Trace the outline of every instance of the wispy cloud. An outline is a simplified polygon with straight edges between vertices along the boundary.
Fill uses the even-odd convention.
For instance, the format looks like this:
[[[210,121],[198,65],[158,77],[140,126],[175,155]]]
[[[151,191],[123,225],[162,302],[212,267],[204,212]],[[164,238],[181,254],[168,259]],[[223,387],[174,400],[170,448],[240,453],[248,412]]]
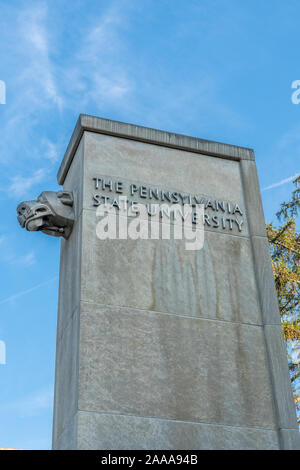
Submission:
[[[13,301],[36,290],[40,289],[42,287],[49,284],[58,278],[56,276],[44,282],[32,287],[32,288],[25,290],[21,291],[10,296],[2,300],[0,300],[0,305]]]
[[[43,142],[43,132],[35,133],[38,126],[43,124],[45,117],[49,120],[51,111],[57,115],[63,108],[63,100],[57,82],[57,66],[52,59],[52,39],[55,34],[55,27],[50,27],[48,8],[46,2],[28,2],[24,8],[11,8],[15,15],[14,28],[14,42],[10,41],[6,30],[1,32],[1,42],[7,45],[6,63],[2,63],[3,69],[7,69],[7,87],[10,92],[6,105],[0,118],[1,131],[0,152],[0,162],[4,164],[8,172],[15,169],[17,160],[19,169],[24,167],[36,170],[36,161],[42,158],[45,153]],[[14,58],[14,68],[7,58],[12,54]],[[53,155],[53,150],[47,146],[45,154]]]
[[[21,36],[28,46],[26,49],[28,54],[29,62],[28,66],[24,71],[22,78],[27,82],[27,85],[34,98],[42,98],[39,94],[42,90],[44,100],[47,99],[58,106],[61,111],[63,104],[63,100],[58,90],[55,78],[54,68],[50,59],[49,36],[49,31],[47,28],[47,19],[48,11],[46,3],[42,2],[33,5],[23,10],[19,13],[19,21]]]
[[[272,184],[262,189],[262,191],[264,191],[272,189],[278,187],[295,180],[300,174],[300,173],[298,173],[292,176],[275,183]]]
[[[92,107],[105,112],[105,107],[113,105],[119,109],[127,106],[129,96],[134,86],[134,80],[124,59],[126,52],[121,31],[127,14],[119,2],[110,2],[107,7],[96,8],[98,14],[86,14],[83,21],[77,26],[75,39],[73,30],[68,33],[73,43],[73,47],[65,49],[59,17],[55,23],[57,9],[45,1],[31,2],[23,8],[15,9],[15,18],[14,41],[7,41],[8,32],[4,29],[1,35],[2,42],[8,42],[8,56],[13,54],[16,58],[16,66],[12,68],[9,62],[3,66],[7,71],[10,94],[1,123],[0,160],[6,167],[8,172],[15,170],[15,162],[18,158],[18,167],[31,168],[36,172],[42,165],[36,161],[46,159],[53,170],[66,144],[66,137],[62,132],[54,143],[47,133],[55,120],[57,137],[57,124],[70,109],[76,114]],[[18,191],[24,181],[18,177],[13,179]],[[17,193],[21,195],[26,192],[21,190]],[[27,183],[31,184],[31,176]]]
[[[124,57],[126,54],[126,47],[123,41],[119,30],[126,20],[126,15],[119,4],[116,2],[111,4],[108,8],[94,18],[89,18],[86,26],[79,31],[80,37],[80,44],[74,55],[69,57],[63,72],[66,97],[74,103],[77,97],[77,105],[83,107],[92,104],[102,110],[104,106],[111,105],[126,106],[126,99],[135,88],[134,77],[130,74],[129,69],[124,61]]]
[[[55,163],[58,161],[59,157],[59,152],[56,144],[47,139],[43,139],[42,143],[45,149],[43,156],[48,160],[53,163]]]
[[[24,254],[24,249],[19,250],[19,245],[18,247],[14,245],[12,237],[6,235],[2,235],[0,238],[0,262],[8,265],[14,268],[19,271],[25,268],[28,268],[36,263],[36,256],[35,251],[32,250]]]
[[[36,416],[47,410],[51,410],[53,403],[53,386],[51,386],[44,388],[33,393],[18,400],[6,403],[5,405],[0,405],[0,413],[14,413],[19,415],[23,417],[26,416]]]
[[[15,265],[21,265],[25,267],[28,267],[36,263],[36,259],[35,254],[33,251],[23,256],[15,256],[12,260],[11,258],[10,264]]]
[[[20,175],[15,176],[11,179],[11,183],[9,187],[9,191],[16,197],[20,197],[26,195],[31,188],[35,185],[43,181],[47,175],[47,171],[44,167],[35,171],[31,176],[27,177],[19,176]]]

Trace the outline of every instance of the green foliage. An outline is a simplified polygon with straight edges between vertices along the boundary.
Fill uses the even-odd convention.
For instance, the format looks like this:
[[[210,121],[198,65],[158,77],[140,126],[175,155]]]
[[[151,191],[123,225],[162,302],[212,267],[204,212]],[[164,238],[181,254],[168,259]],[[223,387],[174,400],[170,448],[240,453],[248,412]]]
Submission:
[[[300,205],[300,175],[294,182],[295,188],[292,194],[290,201],[282,203],[279,211],[276,215],[280,223],[279,227],[275,227],[272,223],[266,226],[268,239],[270,244],[270,250],[281,319],[284,336],[287,344],[290,373],[291,379],[298,416],[300,423],[300,362],[299,358],[300,344],[300,235],[297,231],[296,226],[296,219],[299,213]]]

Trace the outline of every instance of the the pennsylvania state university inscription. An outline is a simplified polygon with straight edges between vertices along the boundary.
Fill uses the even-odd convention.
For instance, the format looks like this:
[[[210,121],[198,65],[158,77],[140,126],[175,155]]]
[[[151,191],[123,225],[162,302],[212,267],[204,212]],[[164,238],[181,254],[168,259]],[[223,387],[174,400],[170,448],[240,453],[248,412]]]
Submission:
[[[203,221],[203,225],[211,228],[242,232],[244,224],[244,211],[237,202],[223,200],[219,200],[203,195],[198,195],[183,193],[178,191],[168,190],[150,186],[143,184],[141,185],[134,183],[117,180],[105,177],[94,177],[93,180],[94,193],[92,197],[93,201],[93,206],[99,206],[102,204],[110,205],[118,210],[126,208],[121,205],[125,202],[133,213],[138,213],[138,209],[137,204],[144,203],[149,216],[156,215],[157,211],[163,212],[164,216],[175,219],[184,216],[180,210],[176,211],[168,209],[168,206],[177,205],[188,205],[195,209],[197,205],[203,205],[204,210]],[[196,215],[196,211],[192,211],[192,222],[197,224]],[[126,199],[118,197],[124,194],[126,195]]]

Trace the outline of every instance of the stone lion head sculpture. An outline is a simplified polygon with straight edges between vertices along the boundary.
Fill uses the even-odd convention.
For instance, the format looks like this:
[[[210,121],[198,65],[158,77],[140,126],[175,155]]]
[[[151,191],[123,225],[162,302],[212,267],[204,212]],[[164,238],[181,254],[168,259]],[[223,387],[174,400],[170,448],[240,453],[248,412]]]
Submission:
[[[67,239],[70,235],[73,227],[74,219],[74,211],[73,207],[74,203],[72,192],[64,191],[60,191],[56,192],[52,191],[43,191],[36,200],[26,201],[19,204],[17,208],[18,220],[22,228],[25,228],[29,231],[41,231],[46,234],[58,237],[61,236]]]

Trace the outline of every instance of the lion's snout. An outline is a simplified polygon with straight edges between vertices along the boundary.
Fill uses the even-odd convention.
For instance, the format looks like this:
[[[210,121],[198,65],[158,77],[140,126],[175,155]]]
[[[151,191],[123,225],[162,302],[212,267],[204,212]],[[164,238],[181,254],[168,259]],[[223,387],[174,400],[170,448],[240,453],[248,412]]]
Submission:
[[[39,196],[37,200],[25,201],[21,203],[17,206],[17,215],[18,221],[22,228],[26,228],[29,231],[38,231],[40,230],[47,234],[55,236],[62,236],[67,239],[71,232],[74,220],[73,201],[73,196],[71,192],[63,191],[56,192],[46,191]]]

